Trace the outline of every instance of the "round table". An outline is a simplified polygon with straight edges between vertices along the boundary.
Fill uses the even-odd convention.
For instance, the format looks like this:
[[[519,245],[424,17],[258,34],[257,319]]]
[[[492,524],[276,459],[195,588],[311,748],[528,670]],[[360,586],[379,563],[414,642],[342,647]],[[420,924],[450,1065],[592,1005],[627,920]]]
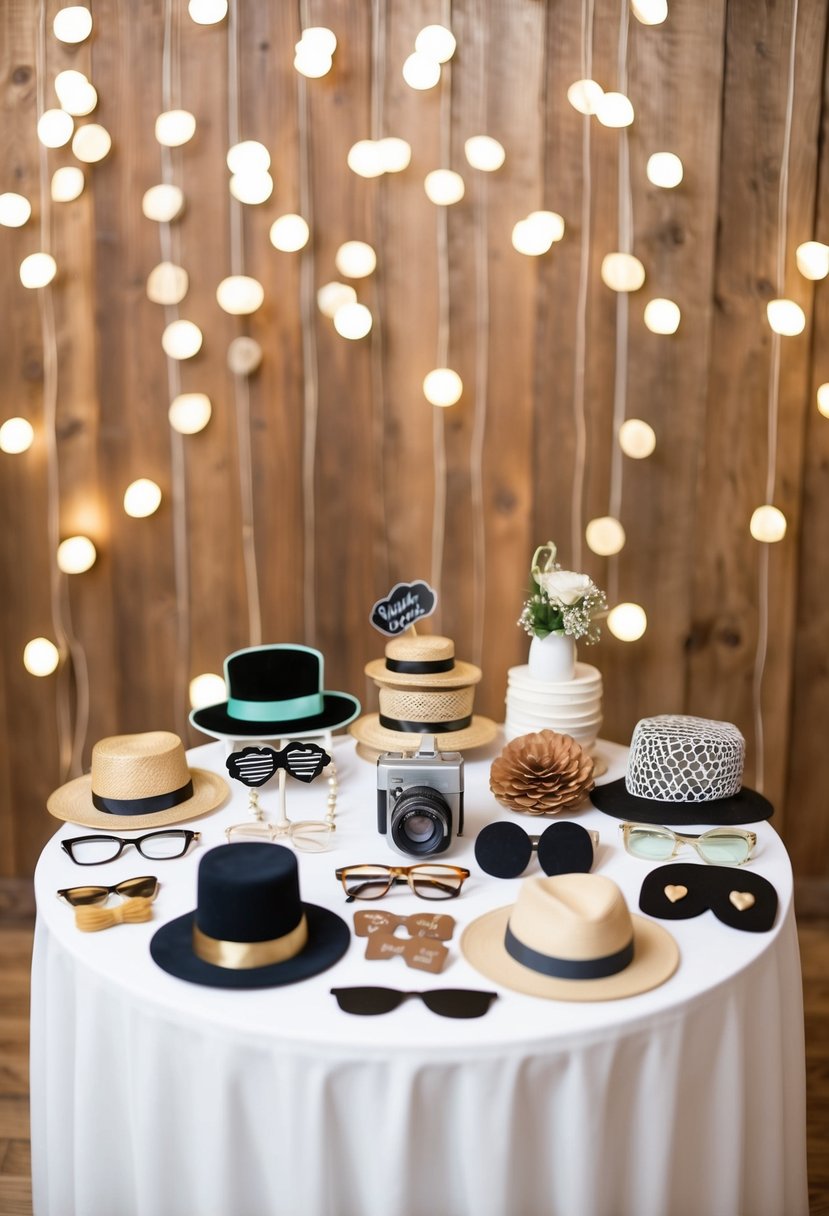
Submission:
[[[678,942],[682,960],[673,978],[651,991],[622,1001],[561,1003],[502,990],[485,1017],[464,1021],[440,1018],[413,999],[385,1017],[355,1017],[339,1011],[330,987],[373,983],[412,991],[444,986],[494,989],[462,957],[457,944],[464,925],[489,909],[514,902],[520,880],[501,881],[481,873],[473,853],[474,836],[486,822],[516,817],[496,804],[488,788],[489,764],[503,741],[466,757],[466,832],[441,859],[472,870],[459,899],[427,907],[452,914],[458,921],[445,972],[434,976],[408,968],[402,959],[367,961],[364,940],[353,937],[344,960],[322,975],[292,986],[254,991],[217,990],[191,985],[158,969],[147,946],[158,925],[195,907],[198,862],[206,849],[224,842],[226,825],[248,820],[247,791],[235,783],[225,807],[187,825],[201,831],[201,844],[182,859],[150,863],[130,849],[108,866],[76,867],[59,847],[60,839],[86,830],[64,824],[44,849],[35,876],[38,911],[32,977],[31,1094],[35,1216],[500,1216],[794,1216],[807,1213],[802,995],[789,859],[771,824],[759,823],[755,868],[775,885],[781,903],[771,932],[743,933],[723,925],[711,914],[666,925]],[[298,853],[302,898],[335,909],[352,927],[354,909],[374,906],[407,915],[426,906],[405,888],[394,888],[380,904],[349,904],[333,873],[337,866],[366,862],[406,863],[376,832],[376,774],[346,737],[333,745],[340,781],[335,848],[320,854]],[[88,882],[112,883],[154,872],[162,883],[152,921],[87,935],[76,930],[70,909],[55,897],[56,888]],[[601,833],[594,871],[614,878],[634,912],[648,864],[625,854],[617,821],[589,807],[567,816]],[[323,779],[313,786],[288,783],[291,819],[324,817],[326,788]],[[225,773],[225,745],[216,742],[190,751],[190,764]],[[609,781],[624,774],[626,748],[600,742]],[[276,816],[276,789],[260,791],[262,807]],[[547,823],[520,817],[531,832]]]

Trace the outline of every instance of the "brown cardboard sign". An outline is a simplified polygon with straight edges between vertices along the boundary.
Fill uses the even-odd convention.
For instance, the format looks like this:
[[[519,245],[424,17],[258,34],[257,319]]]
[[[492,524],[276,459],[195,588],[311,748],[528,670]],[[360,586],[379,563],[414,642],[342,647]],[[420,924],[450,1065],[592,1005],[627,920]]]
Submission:
[[[403,916],[377,909],[356,911],[354,917],[354,932],[357,937],[367,937],[378,931],[383,931],[393,935],[399,927],[404,926],[412,937],[425,937],[446,941],[452,938],[455,925],[454,917],[444,914],[417,913],[407,916]]]
[[[368,938],[365,958],[371,960],[377,960],[402,957],[409,967],[435,973],[442,971],[449,952],[447,948],[439,942],[419,937],[406,939],[398,938],[387,932],[378,931],[370,934]]]

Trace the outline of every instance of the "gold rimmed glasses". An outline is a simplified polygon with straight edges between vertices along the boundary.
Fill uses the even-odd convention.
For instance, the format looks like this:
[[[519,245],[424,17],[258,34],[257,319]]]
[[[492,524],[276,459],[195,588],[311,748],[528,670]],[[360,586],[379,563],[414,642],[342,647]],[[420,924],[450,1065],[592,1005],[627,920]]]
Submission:
[[[414,894],[422,898],[432,900],[448,899],[457,897],[465,880],[471,875],[469,870],[448,865],[423,863],[411,866],[391,866],[380,864],[367,864],[344,867],[336,870],[334,875],[342,884],[347,896],[347,903],[357,899],[373,900],[381,898],[396,884],[408,885]]]
[[[744,864],[751,857],[757,841],[756,833],[737,827],[718,827],[697,835],[689,835],[678,833],[665,826],[626,822],[620,825],[626,852],[638,858],[650,861],[666,861],[672,858],[686,845],[694,848],[703,861],[709,864],[736,866]]]

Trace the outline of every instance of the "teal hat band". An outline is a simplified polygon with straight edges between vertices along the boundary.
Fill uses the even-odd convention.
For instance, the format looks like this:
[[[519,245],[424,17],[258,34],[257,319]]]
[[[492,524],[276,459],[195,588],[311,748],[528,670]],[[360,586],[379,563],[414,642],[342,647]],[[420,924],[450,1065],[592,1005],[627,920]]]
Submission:
[[[227,703],[227,716],[250,722],[266,721],[271,722],[279,722],[319,715],[324,712],[324,698],[322,692],[304,696],[272,701],[255,701],[230,698]]]

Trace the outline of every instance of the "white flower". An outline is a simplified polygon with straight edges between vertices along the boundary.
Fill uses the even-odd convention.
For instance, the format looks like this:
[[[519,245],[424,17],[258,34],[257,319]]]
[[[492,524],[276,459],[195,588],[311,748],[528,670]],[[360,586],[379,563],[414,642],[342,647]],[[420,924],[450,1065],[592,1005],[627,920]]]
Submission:
[[[555,570],[545,573],[540,573],[535,576],[537,582],[551,602],[556,605],[563,607],[575,605],[593,589],[593,583],[588,575],[565,570]]]

